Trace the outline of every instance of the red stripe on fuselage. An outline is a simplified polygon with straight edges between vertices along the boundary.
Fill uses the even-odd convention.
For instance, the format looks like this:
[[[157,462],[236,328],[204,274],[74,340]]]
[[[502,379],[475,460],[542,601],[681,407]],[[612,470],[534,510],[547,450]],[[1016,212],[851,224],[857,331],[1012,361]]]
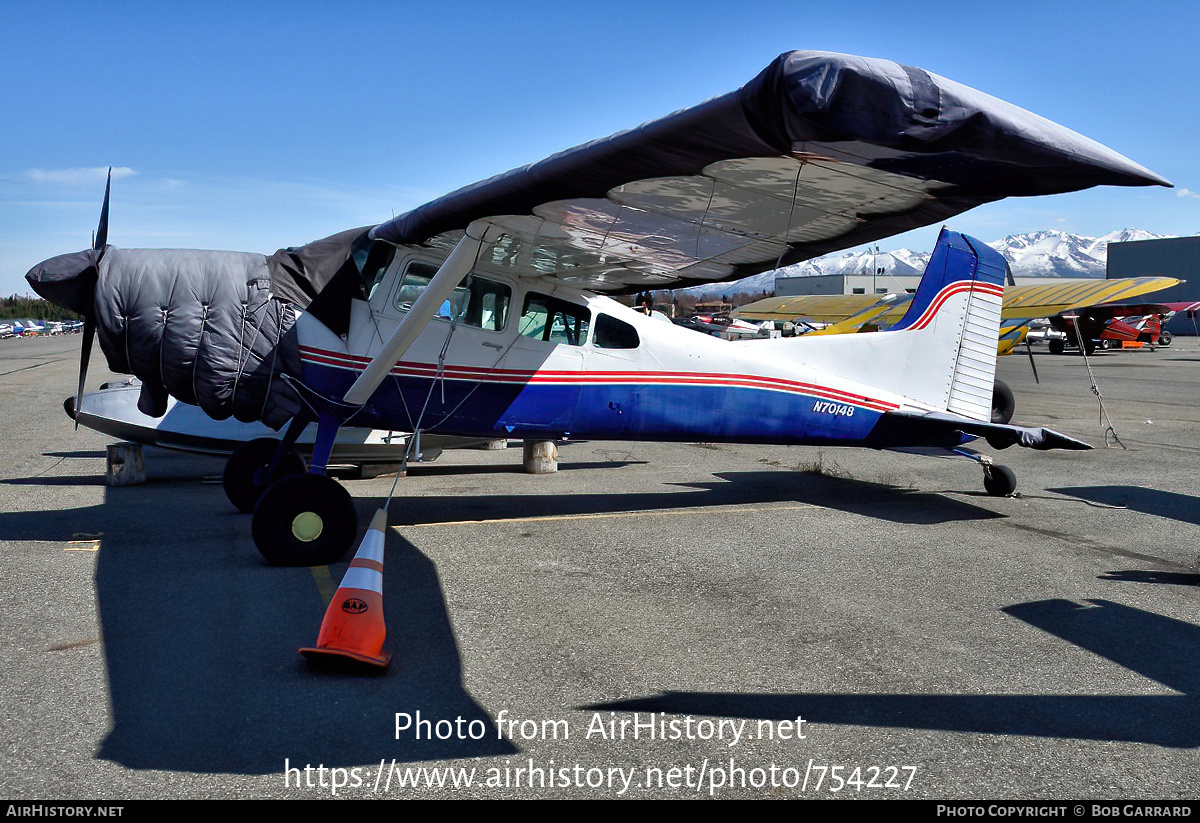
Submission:
[[[803,394],[880,411],[887,411],[899,408],[896,404],[816,384],[767,376],[720,373],[657,371],[602,371],[489,369],[457,366],[446,364],[441,371],[441,376],[450,380],[472,380],[482,382],[552,385],[577,384],[602,385],[636,384],[647,385],[691,385],[748,388]],[[371,358],[301,346],[302,360],[360,372]],[[399,362],[390,372],[398,376],[431,378],[439,375],[438,365],[413,362]]]

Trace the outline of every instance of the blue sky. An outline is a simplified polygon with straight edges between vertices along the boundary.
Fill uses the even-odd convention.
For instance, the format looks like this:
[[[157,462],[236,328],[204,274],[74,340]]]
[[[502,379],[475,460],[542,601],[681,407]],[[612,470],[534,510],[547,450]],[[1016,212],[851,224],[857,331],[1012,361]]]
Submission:
[[[348,227],[379,222],[461,186],[735,89],[784,50],[819,49],[883,57],[932,71],[1015,103],[1102,142],[1173,181],[1177,189],[1109,189],[987,205],[954,219],[952,227],[987,240],[1050,227],[1094,236],[1130,226],[1168,235],[1200,233],[1200,4],[1177,2],[906,3],[822,2],[472,2],[104,3],[0,1],[0,295],[27,292],[23,272],[44,257],[89,246],[103,194],[103,167],[115,166],[110,242],[117,246],[219,248],[265,252],[306,242]],[[882,247],[927,249],[935,237],[931,228],[895,238]]]

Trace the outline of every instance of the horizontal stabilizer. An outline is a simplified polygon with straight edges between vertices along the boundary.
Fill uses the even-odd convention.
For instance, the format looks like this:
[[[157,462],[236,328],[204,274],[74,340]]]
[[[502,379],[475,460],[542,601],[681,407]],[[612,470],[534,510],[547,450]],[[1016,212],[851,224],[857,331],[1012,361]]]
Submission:
[[[1075,450],[1085,450],[1093,448],[1084,442],[1043,427],[1036,428],[977,421],[942,412],[921,413],[901,411],[887,412],[884,416],[905,427],[916,426],[927,432],[941,431],[949,435],[956,432],[983,438],[994,448],[1002,449],[1014,445],[1040,450],[1062,449]]]

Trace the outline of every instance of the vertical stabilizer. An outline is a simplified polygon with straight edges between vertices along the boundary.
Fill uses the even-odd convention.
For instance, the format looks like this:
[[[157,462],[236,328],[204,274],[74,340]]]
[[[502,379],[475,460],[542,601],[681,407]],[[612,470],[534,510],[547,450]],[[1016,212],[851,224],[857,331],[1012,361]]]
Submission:
[[[919,381],[917,385],[925,384],[919,397],[910,391],[904,393],[970,419],[989,420],[996,365],[996,357],[1006,264],[1000,254],[979,241],[961,234],[943,230],[908,312],[891,330],[919,332],[925,340],[915,346],[913,356],[934,381]]]
[[[901,321],[887,331],[799,338],[791,345],[775,347],[778,352],[811,366],[908,399],[917,404],[977,421],[990,421],[1006,262],[1001,255],[978,240],[943,229],[913,300]]]

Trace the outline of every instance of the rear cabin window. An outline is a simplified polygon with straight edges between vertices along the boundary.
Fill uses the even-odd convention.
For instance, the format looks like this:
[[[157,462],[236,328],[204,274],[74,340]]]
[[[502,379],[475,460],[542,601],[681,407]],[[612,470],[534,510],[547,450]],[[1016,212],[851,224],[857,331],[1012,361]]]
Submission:
[[[586,342],[591,315],[587,308],[539,293],[531,292],[525,296],[519,328],[520,334],[526,337],[547,342],[578,346]]]
[[[450,320],[456,317],[459,323],[486,330],[497,331],[503,330],[506,324],[512,293],[511,287],[503,283],[472,275],[468,275],[464,282],[457,287],[448,300],[443,303],[435,317],[442,320]],[[438,266],[420,261],[409,262],[393,303],[400,312],[407,312],[429,283],[438,270]]]
[[[601,312],[596,318],[593,343],[596,347],[610,349],[634,349],[639,346],[640,340],[636,329],[631,325]]]

